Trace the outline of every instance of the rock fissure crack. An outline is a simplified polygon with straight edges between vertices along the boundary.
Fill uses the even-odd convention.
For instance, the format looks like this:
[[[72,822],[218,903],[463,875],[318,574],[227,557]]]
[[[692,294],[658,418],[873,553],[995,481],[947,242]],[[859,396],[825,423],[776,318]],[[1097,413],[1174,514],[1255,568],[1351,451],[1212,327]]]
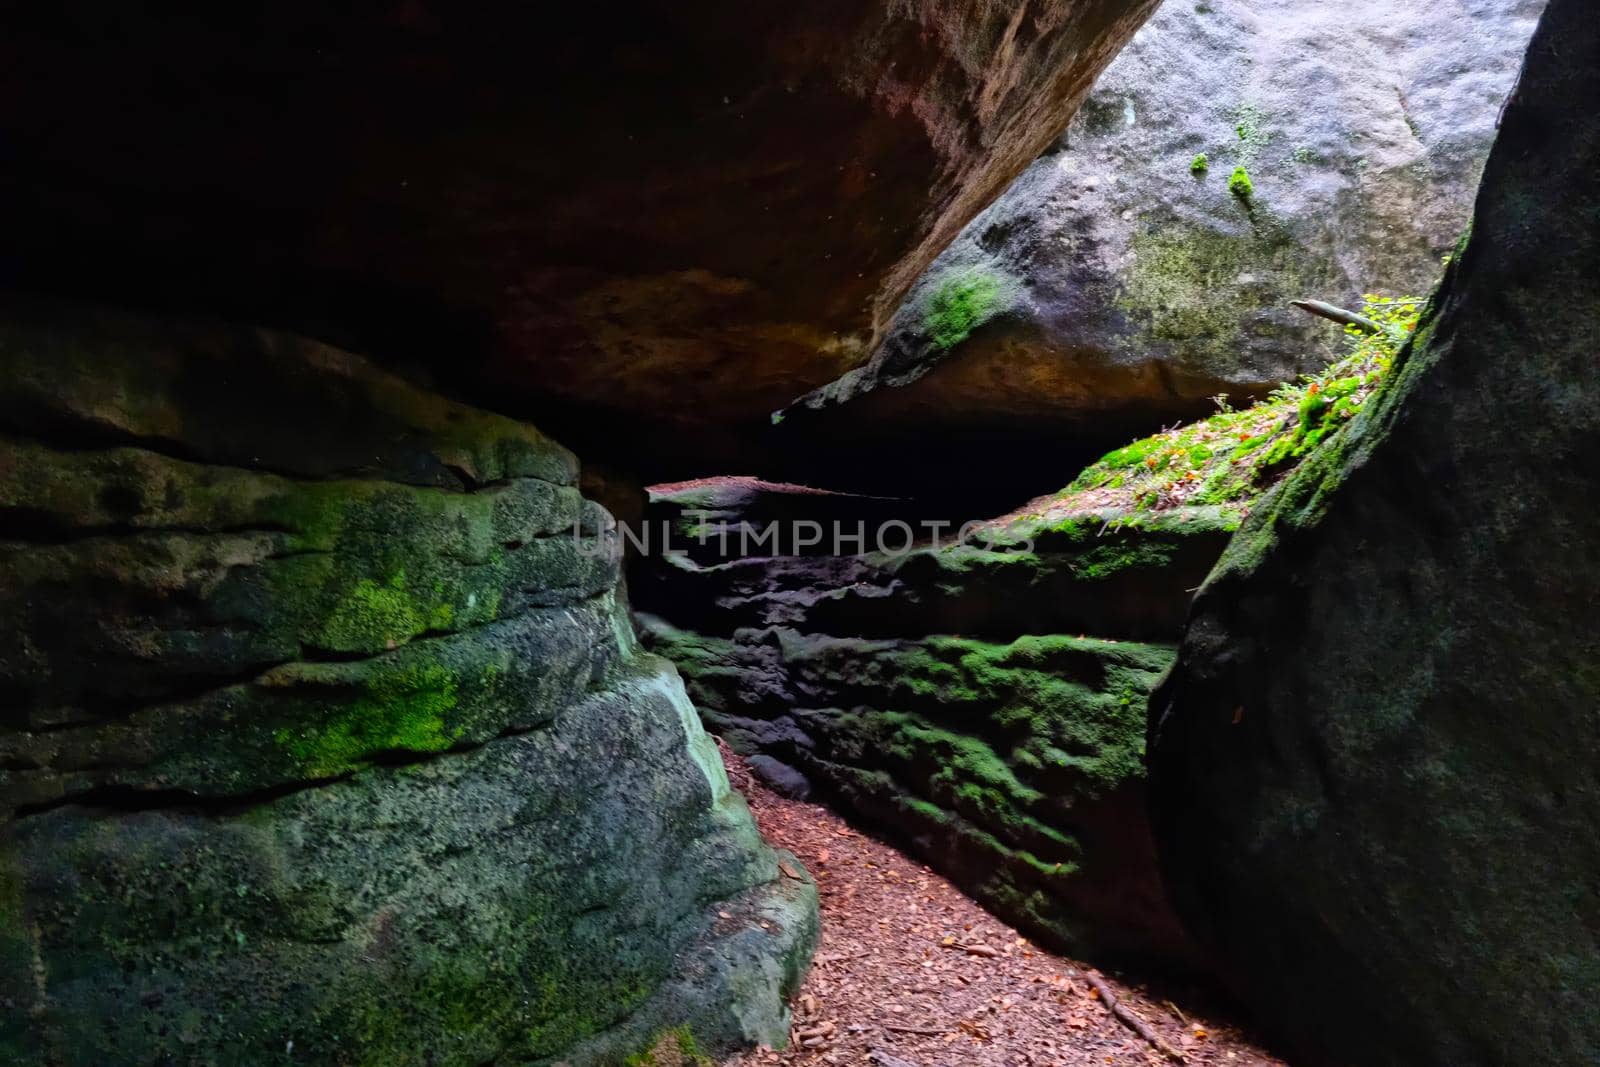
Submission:
[[[73,793],[48,801],[18,806],[11,814],[15,821],[70,807],[122,814],[152,811],[178,810],[194,814],[221,817],[239,814],[252,808],[268,804],[306,790],[323,788],[349,780],[356,772],[323,778],[283,783],[269,788],[236,794],[206,794],[192,791],[115,785],[101,786]]]

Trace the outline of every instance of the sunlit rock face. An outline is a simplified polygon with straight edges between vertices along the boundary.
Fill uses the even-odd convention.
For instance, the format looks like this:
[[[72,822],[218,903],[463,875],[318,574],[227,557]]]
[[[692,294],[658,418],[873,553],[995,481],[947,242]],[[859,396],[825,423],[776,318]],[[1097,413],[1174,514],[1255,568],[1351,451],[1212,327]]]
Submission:
[[[943,246],[1057,136],[1090,84],[1153,8],[1156,0],[835,0],[815,4],[709,3],[451,5],[423,0],[355,9],[292,0],[245,14],[228,5],[168,20],[97,0],[38,9],[14,21],[0,46],[0,131],[6,162],[0,211],[8,237],[0,267],[25,283],[219,308],[396,358],[400,352],[482,389],[499,404],[543,400],[686,426],[754,419],[864,359],[901,296]]]
[[[1310,1064],[1588,1064],[1600,1059],[1600,959],[1596,913],[1600,677],[1594,606],[1600,595],[1600,523],[1593,444],[1600,425],[1594,358],[1600,347],[1600,126],[1591,103],[1600,96],[1600,23],[1584,0],[1553,0],[1534,39],[1483,179],[1470,237],[1387,388],[1253,513],[1196,599],[1175,670],[1151,702],[1151,795],[1164,868],[1178,908],[1243,998]]]
[[[1543,0],[1497,3],[1372,0],[1335,4],[1314,0],[1173,0],[1158,11],[1100,79],[1066,135],[969,226],[913,288],[872,360],[788,411],[797,424],[817,406],[831,424],[975,426],[1001,422],[1031,427],[1038,437],[1085,432],[1107,441],[1198,413],[1220,392],[1238,401],[1327,364],[1338,337],[1288,304],[1305,296],[1359,307],[1361,293],[1426,294],[1463,229],[1495,126]],[[1248,197],[1229,189],[1238,168],[1249,176]]]
[[[669,663],[638,651],[627,618],[607,514],[578,493],[575,457],[531,427],[424,392],[346,352],[285,333],[10,299],[0,304],[0,998],[0,1061],[70,1067],[300,1063],[616,1064],[666,1030],[687,1025],[704,1048],[783,1041],[788,1025],[782,997],[795,986],[817,936],[815,887],[762,843]]]

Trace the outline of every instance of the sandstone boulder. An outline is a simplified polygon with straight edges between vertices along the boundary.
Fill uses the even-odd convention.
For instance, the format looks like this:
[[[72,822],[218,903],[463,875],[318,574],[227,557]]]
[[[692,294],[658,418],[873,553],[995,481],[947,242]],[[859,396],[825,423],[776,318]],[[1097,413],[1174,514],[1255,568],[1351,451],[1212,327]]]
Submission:
[[[779,872],[668,663],[635,647],[605,513],[578,494],[574,457],[530,427],[419,390],[342,351],[282,333],[10,299],[0,306],[0,1034],[0,1061],[68,1066],[225,1063],[614,1064],[679,1026],[710,1050],[786,1038],[784,994],[796,986],[818,931],[814,885]]]

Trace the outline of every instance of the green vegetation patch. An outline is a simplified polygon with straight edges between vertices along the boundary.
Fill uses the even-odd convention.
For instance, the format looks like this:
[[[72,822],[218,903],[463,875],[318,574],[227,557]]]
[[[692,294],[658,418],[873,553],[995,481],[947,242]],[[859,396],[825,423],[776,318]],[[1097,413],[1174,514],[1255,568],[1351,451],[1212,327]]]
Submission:
[[[323,727],[306,731],[278,730],[276,739],[312,776],[326,776],[345,772],[375,754],[390,751],[433,752],[449,749],[464,731],[450,722],[458,698],[456,678],[450,670],[440,664],[425,664],[375,676],[368,684],[366,696],[352,704]]]
[[[876,728],[885,729],[881,751],[910,763],[931,756],[930,796],[1015,843],[1038,850],[1044,838],[1063,845],[1060,835],[1040,829],[1055,821],[1049,813],[1063,797],[1099,795],[1143,774],[1144,701],[1157,676],[1170,664],[1171,649],[1161,646],[1058,635],[1029,635],[1003,645],[962,637],[931,637],[895,654],[895,694],[888,703],[910,705],[910,713],[877,712]],[[1028,812],[1022,819],[1008,809]]]
[[[1275,484],[1299,462],[1352,419],[1388,374],[1401,347],[1413,334],[1426,301],[1415,297],[1391,298],[1370,294],[1365,298],[1364,314],[1383,328],[1377,335],[1346,327],[1348,353],[1321,373],[1281,387],[1260,403],[1236,412],[1219,396],[1216,415],[1115,449],[1080,474],[1061,496],[1098,493],[1103,506],[1114,503],[1135,512],[1152,512],[1193,505],[1247,504]]]
[[[923,319],[923,328],[935,348],[948,351],[965,341],[976,328],[1009,308],[1011,304],[1010,286],[1004,278],[994,272],[975,268],[950,272],[941,278],[926,302]]]

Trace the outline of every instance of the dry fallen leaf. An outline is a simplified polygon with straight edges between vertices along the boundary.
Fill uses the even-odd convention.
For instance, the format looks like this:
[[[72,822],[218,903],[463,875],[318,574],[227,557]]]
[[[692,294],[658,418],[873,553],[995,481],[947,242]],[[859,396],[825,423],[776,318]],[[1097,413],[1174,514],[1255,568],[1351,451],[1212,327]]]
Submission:
[[[730,776],[749,793],[752,808],[768,837],[805,861],[787,860],[790,871],[820,881],[825,944],[795,1001],[787,1050],[746,1053],[727,1067],[1068,1067],[1087,1067],[1109,1054],[1117,1067],[1161,1067],[1164,1061],[1101,1009],[1079,999],[1091,996],[1075,962],[1052,954],[984,912],[936,874],[865,835],[846,828],[837,816],[814,805],[780,799],[751,784],[736,759],[729,759]],[[1284,1067],[1220,1031],[1201,1039],[1198,1021],[1148,990],[1129,988],[1130,1006],[1145,1016],[1169,1020],[1171,1040],[1197,1061],[1240,1067]],[[883,1062],[869,1058],[877,1050],[903,1059]]]

